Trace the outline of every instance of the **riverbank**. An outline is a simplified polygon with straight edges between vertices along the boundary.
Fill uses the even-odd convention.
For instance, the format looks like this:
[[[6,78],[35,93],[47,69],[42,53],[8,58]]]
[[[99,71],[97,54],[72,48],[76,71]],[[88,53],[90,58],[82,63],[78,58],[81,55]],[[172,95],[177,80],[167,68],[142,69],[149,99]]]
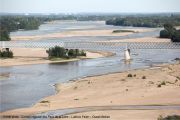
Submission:
[[[89,36],[93,37],[102,36],[100,37],[107,36],[125,36],[135,33],[137,33],[150,32],[154,30],[153,28],[151,29],[142,28],[136,29],[138,28],[134,29],[133,28],[129,29],[124,29],[122,30],[132,31],[134,32],[125,32],[113,33],[114,30],[117,30],[115,29],[109,29],[105,30],[107,29],[99,30],[79,30],[74,29],[74,30],[72,29],[68,31],[60,32],[56,33],[52,33],[41,35],[35,35],[27,36],[29,35],[19,36],[11,36],[11,40],[15,41],[20,40],[37,40],[52,39],[56,38],[57,39],[65,38],[78,37],[91,37]]]
[[[140,38],[128,39],[122,39],[124,40],[120,39],[119,40],[117,39],[118,40],[104,41],[100,41],[103,42],[133,42],[134,43],[139,42],[143,43],[141,42],[154,42],[152,43],[157,42],[163,42],[161,43],[167,42],[165,43],[171,42],[171,40],[167,38],[152,37],[151,37],[142,37],[144,38]]]
[[[39,101],[40,102],[31,107],[8,111],[0,114],[7,115],[30,115],[57,109],[62,109],[79,107],[92,106],[100,106],[133,105],[180,105],[180,93],[177,91],[180,91],[180,65],[178,62],[177,64],[167,65],[162,65],[147,69],[134,70],[130,71],[99,76],[89,77],[67,83],[61,84],[56,84],[57,95],[50,96]],[[180,116],[180,111],[176,110],[160,110],[152,111],[154,110],[138,111],[125,110],[127,111],[120,110],[122,111],[98,111],[94,112],[82,113],[76,115],[82,114],[87,115],[85,114],[93,115],[91,114],[100,115],[107,115],[114,119],[137,120],[156,120],[160,114],[164,116],[176,114]]]
[[[94,58],[105,57],[112,56],[113,54],[114,53],[107,52],[103,52],[97,51],[99,52],[91,51],[86,51],[86,57],[80,57],[72,59],[64,59],[53,61],[48,59],[48,54],[46,53],[46,49],[37,48],[31,49],[33,48],[12,48],[14,49],[10,49],[12,50],[14,54],[14,58],[10,59],[1,59],[1,62],[0,67],[10,66],[23,65],[40,64],[54,63],[67,62],[77,61],[83,59],[90,59]]]

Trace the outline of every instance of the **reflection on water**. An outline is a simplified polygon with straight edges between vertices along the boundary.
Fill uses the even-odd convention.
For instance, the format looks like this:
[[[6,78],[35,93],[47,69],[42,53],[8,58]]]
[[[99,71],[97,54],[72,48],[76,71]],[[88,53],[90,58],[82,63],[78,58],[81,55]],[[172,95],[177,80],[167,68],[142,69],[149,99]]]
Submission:
[[[142,29],[139,27],[127,27],[119,26],[105,25],[105,22],[103,21],[99,22],[101,21],[57,21],[53,23],[43,24],[41,25],[38,30],[25,31],[21,31],[11,32],[11,37],[16,36],[37,36],[46,34],[57,33],[65,32],[69,31],[80,30],[107,30],[112,29],[110,30],[123,29]],[[142,28],[144,29],[151,30],[148,32],[140,33],[136,33],[125,36],[84,36],[75,36],[71,37],[53,38],[44,38],[40,39],[40,40],[49,41],[53,41],[51,40],[57,41],[61,40],[62,41],[84,41],[107,40],[127,39],[132,38],[149,37],[158,36],[161,29],[162,28],[154,28],[156,29],[150,28]],[[33,38],[36,39],[38,38]],[[37,39],[39,40],[39,38]]]
[[[4,80],[10,77],[10,72],[6,72],[4,73],[0,73],[0,80]]]
[[[35,103],[42,98],[51,95],[55,93],[53,86],[54,84],[66,82],[70,80],[76,79],[88,76],[117,72],[139,68],[145,68],[153,65],[154,64],[158,64],[162,63],[173,62],[174,61],[170,61],[175,58],[180,57],[180,53],[179,50],[131,50],[132,55],[132,59],[131,64],[125,64],[123,58],[124,60],[124,53],[120,51],[117,55],[112,57],[92,59],[84,60],[73,62],[66,63],[48,64],[30,65],[7,67],[0,67],[0,97],[1,102],[0,111],[6,111],[6,110],[30,106]],[[89,29],[117,29],[132,28],[130,27],[111,26],[107,26],[102,22],[86,22],[88,21],[80,22],[75,21],[73,22],[59,22],[51,24],[47,24],[41,25],[39,30],[27,31],[20,31],[11,33],[11,36],[36,35],[40,35],[50,33],[55,33],[70,30],[78,29],[82,30]],[[147,36],[155,36],[159,33],[159,29],[154,30],[156,31],[141,34],[141,33],[123,37],[118,36],[114,37],[115,36],[89,37],[78,37],[64,38],[61,40],[68,40],[66,39],[73,40],[107,40],[116,39],[131,38]],[[6,76],[2,78],[1,76]],[[43,39],[47,41],[49,40]]]
[[[50,64],[28,65],[24,66],[2,67],[0,69],[1,73],[10,73],[9,78],[4,78],[7,80],[1,80],[0,83],[1,107],[1,111],[5,111],[5,110],[17,108],[30,106],[35,103],[43,97],[51,95],[56,92],[52,86],[56,83],[61,83],[66,82],[69,80],[81,78],[86,76],[90,76],[115,72],[118,72],[132,69],[143,68],[157,64],[170,62],[174,62],[170,60],[180,56],[179,50],[131,50],[133,59],[130,64],[124,64],[124,53],[119,53],[115,56],[110,57],[106,58],[102,58],[83,60],[74,62],[64,63]]]

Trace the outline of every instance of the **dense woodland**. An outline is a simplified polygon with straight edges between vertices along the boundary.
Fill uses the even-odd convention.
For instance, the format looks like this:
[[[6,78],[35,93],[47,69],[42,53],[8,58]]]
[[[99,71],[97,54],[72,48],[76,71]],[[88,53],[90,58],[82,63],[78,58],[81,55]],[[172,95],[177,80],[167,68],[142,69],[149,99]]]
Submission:
[[[144,27],[163,27],[165,23],[166,24],[171,23],[173,27],[174,26],[180,26],[180,15],[178,14],[172,15],[166,14],[160,15],[162,14],[156,15],[119,15],[113,14],[105,15],[101,14],[103,15],[31,15],[27,16],[23,15],[4,15],[0,17],[0,41],[9,41],[10,39],[10,35],[9,37],[10,32],[19,30],[20,29],[27,30],[31,30],[38,29],[40,25],[44,23],[44,22],[56,20],[76,20],[81,21],[94,20],[92,21],[102,20],[106,21],[107,26],[108,25],[125,26]],[[177,39],[177,36],[179,36],[179,30],[177,30],[173,32],[173,36],[169,37],[168,35],[168,38],[172,38]],[[161,31],[161,34],[163,34],[167,33],[167,31]]]
[[[36,16],[32,16],[16,15],[10,15],[12,16],[2,15],[4,16],[0,16],[0,41],[9,41],[10,39],[9,34],[11,33],[9,32],[20,30],[18,29],[25,30],[34,30],[39,28],[39,26],[45,22],[51,21],[54,20],[74,20],[78,18],[75,17],[70,15],[68,16],[40,16],[42,15]]]
[[[3,41],[8,41],[10,40],[9,33],[13,31],[16,31],[20,29],[27,30],[31,30],[38,29],[41,24],[43,23],[43,19],[41,19],[34,17],[17,16],[16,16],[4,16],[0,18],[0,33],[1,37],[0,37],[1,39],[0,40]]]
[[[180,26],[180,15],[172,15],[170,16],[153,16],[137,17],[119,17],[108,20],[106,22],[107,25],[124,26],[142,27],[163,27],[164,24],[170,23],[174,25],[175,26]]]

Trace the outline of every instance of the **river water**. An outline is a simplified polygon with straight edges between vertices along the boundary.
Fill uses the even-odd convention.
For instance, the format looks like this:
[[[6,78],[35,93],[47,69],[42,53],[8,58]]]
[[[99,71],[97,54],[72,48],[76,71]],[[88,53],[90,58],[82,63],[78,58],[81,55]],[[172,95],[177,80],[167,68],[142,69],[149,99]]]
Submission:
[[[0,83],[0,98],[1,102],[0,111],[4,111],[24,107],[28,107],[34,104],[41,99],[47,96],[55,94],[54,84],[59,83],[68,82],[69,80],[73,80],[81,78],[88,76],[98,75],[129,70],[134,69],[142,68],[146,68],[151,66],[155,64],[168,63],[174,63],[173,58],[174,59],[180,56],[179,50],[131,50],[133,61],[132,59],[131,64],[125,64],[123,59],[125,54],[121,51],[120,51],[114,56],[104,58],[90,59],[73,62],[66,63],[48,64],[28,65],[18,66],[4,67],[0,67],[0,73],[9,75],[5,78],[1,78]],[[117,29],[132,28],[128,27],[106,26],[103,22],[98,22],[86,21],[82,22],[72,21],[65,21],[63,22],[56,22],[53,24],[45,24],[41,25],[39,30],[25,31],[20,31],[11,33],[11,36],[40,35],[50,33],[54,33],[66,31],[77,30],[100,29]],[[89,37],[79,37],[78,41],[79,40],[110,40],[118,38],[122,40],[126,38],[136,38],[146,36],[157,36],[160,29],[154,29],[154,32],[138,33],[123,37],[118,36],[114,37],[105,36]],[[61,40],[67,40],[67,39],[76,41],[78,37],[72,37],[70,38],[64,38]],[[49,41],[49,39],[42,39],[45,41]],[[52,39],[58,41],[58,40],[59,39]]]

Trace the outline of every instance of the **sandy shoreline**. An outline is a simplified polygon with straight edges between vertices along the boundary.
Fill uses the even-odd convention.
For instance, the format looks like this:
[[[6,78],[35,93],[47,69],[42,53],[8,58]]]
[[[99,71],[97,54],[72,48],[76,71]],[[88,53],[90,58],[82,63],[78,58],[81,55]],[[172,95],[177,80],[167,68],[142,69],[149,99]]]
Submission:
[[[171,42],[171,40],[166,38],[150,37],[142,37],[144,38],[140,38],[128,39],[118,40],[104,41],[107,42]]]
[[[44,98],[34,105],[32,107],[6,111],[7,112],[1,112],[0,116],[5,115],[33,115],[38,113],[45,112],[52,110],[71,108],[78,107],[94,106],[121,105],[180,105],[180,85],[180,78],[177,76],[180,76],[180,64],[174,64],[172,65],[163,65],[159,67],[150,68],[146,69],[142,69],[127,71],[123,72],[97,76],[89,77],[84,78],[76,81],[71,81],[67,83],[57,83],[55,87],[57,94]],[[106,57],[114,54],[107,52],[99,52],[87,51],[87,57],[62,61],[51,61],[47,59],[46,49],[31,49],[23,48],[19,49],[15,48],[17,49],[12,49],[15,57],[12,59],[1,59],[1,63],[0,66],[9,66],[20,65],[39,64],[48,63],[65,62],[74,61],[82,59],[89,59],[93,58]],[[104,115],[111,116],[111,118],[106,120],[148,120],[157,120],[159,115],[166,116],[175,114],[180,115],[180,111],[176,110],[148,110],[144,111],[140,110],[136,111],[126,110],[127,111],[119,110],[116,111],[108,110],[106,111],[98,111],[82,113],[74,114],[75,115]],[[58,38],[78,36],[123,36],[128,35],[133,33],[119,33],[113,34],[111,30],[88,30],[84,31],[72,31],[60,33],[56,33],[37,36],[20,36],[12,37],[12,40],[36,40],[46,38]],[[123,40],[123,42],[170,42],[170,39],[164,39],[149,37],[144,38],[130,39]],[[135,32],[147,32],[147,29],[135,29]],[[1,74],[0,77],[8,77],[8,74]],[[110,42],[122,42],[122,40],[113,40]],[[132,77],[128,77],[128,73],[132,75]]]
[[[75,30],[62,32],[56,33],[46,34],[42,35],[26,36],[12,36],[11,39],[14,40],[38,40],[49,39],[58,38],[60,39],[66,37],[64,38],[72,37],[76,37],[85,36],[83,37],[90,36],[124,36],[129,35],[134,33],[132,32],[127,32],[113,33],[114,28],[109,30],[82,30],[84,31],[80,30]],[[139,32],[143,33],[144,32],[149,32],[154,30],[152,29],[122,29],[125,30],[130,30],[136,32],[136,33]]]
[[[62,60],[64,59],[57,61],[53,61],[48,59],[48,54],[46,53],[46,49],[36,48],[37,49],[25,48],[12,48],[14,49],[10,49],[12,50],[14,54],[14,58],[10,59],[1,59],[1,62],[0,67],[11,66],[23,65],[40,64],[53,63],[68,62],[77,61],[83,59],[89,59],[103,57],[111,56],[114,54],[112,53],[108,52],[104,52],[96,51],[98,52],[92,51],[86,51],[87,56],[86,57],[82,57],[71,59],[66,59]]]
[[[59,61],[51,61],[47,59],[48,56],[46,52],[46,49],[36,48],[37,49],[25,48],[15,48],[11,49],[13,52],[15,57],[12,59],[1,59],[1,63],[0,66],[6,66],[21,65],[38,64],[48,63],[63,62],[76,61],[80,59],[88,59],[102,57],[112,56],[113,54],[109,52],[103,52],[95,51],[97,52],[91,51],[87,52],[87,57],[83,57],[76,59],[65,60]],[[170,42],[170,39],[163,39],[156,37],[143,37],[145,38],[128,39],[120,40],[102,41],[101,42],[134,42]],[[94,41],[97,42],[99,41]]]
[[[68,83],[60,84],[56,84],[56,90],[60,92],[56,94],[48,97],[41,100],[33,106],[29,108],[25,108],[14,110],[12,110],[1,113],[1,115],[30,115],[51,110],[70,108],[78,107],[93,106],[121,105],[180,105],[180,93],[176,91],[180,91],[180,78],[177,76],[180,76],[180,64],[174,64],[170,65],[165,65],[160,67],[156,67],[148,69],[135,70],[118,73],[104,75],[84,78],[76,81],[72,81]],[[131,112],[130,110],[122,111],[98,111],[94,112],[82,113],[76,115],[82,114],[86,114],[93,115],[91,114],[101,115],[110,115],[112,119],[135,120],[156,120],[159,115],[168,116],[166,115],[171,115],[175,114],[180,115],[180,111],[176,110],[158,110],[154,111],[150,110],[142,111],[135,111]],[[43,101],[48,101],[48,105],[42,102]],[[132,74],[132,77],[128,77],[127,78],[128,74]],[[134,116],[128,116],[132,114]]]

